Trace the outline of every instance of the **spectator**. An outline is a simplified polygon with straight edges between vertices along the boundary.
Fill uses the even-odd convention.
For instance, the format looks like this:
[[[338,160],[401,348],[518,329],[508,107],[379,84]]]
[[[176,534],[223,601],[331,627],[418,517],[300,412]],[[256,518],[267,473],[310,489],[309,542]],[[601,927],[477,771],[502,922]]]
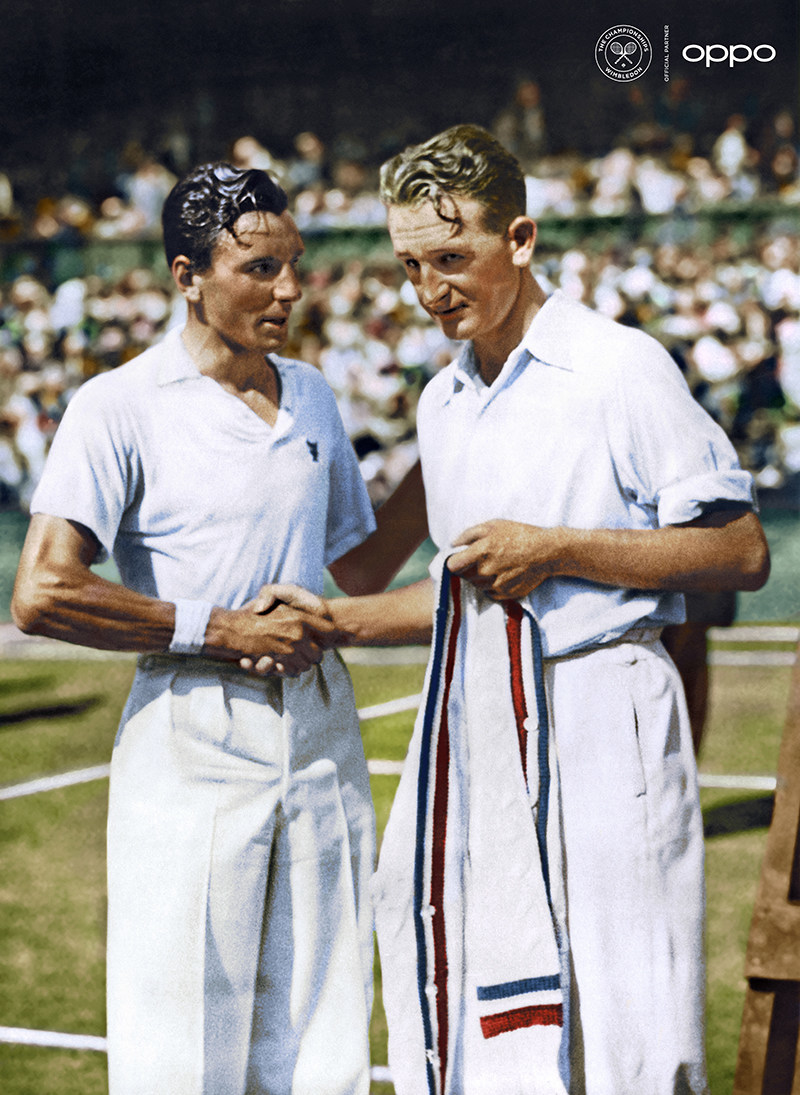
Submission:
[[[495,136],[516,155],[526,173],[534,173],[538,160],[545,154],[547,147],[547,133],[540,86],[536,80],[529,78],[523,78],[518,81],[512,102],[497,116],[493,128]]]
[[[746,119],[739,113],[730,115],[725,128],[715,141],[712,150],[712,159],[720,174],[729,180],[732,194],[737,198],[750,199],[756,194],[756,184],[751,172],[757,162],[757,153],[749,145],[746,138]]]
[[[287,171],[287,181],[292,194],[307,190],[317,190],[325,187],[328,177],[326,147],[317,135],[308,131],[298,133],[294,140],[296,155],[289,163]]]

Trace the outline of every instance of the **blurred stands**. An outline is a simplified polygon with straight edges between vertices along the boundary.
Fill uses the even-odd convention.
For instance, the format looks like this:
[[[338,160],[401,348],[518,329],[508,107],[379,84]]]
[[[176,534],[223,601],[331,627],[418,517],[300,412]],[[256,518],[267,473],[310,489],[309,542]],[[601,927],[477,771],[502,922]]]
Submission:
[[[537,273],[547,289],[558,287],[618,321],[640,325],[662,341],[680,364],[694,393],[731,436],[744,462],[765,490],[779,487],[800,471],[800,248],[796,235],[767,230],[750,245],[737,244],[729,234],[705,244],[666,241],[646,247],[635,241],[604,246],[573,246],[562,252],[538,252]],[[374,502],[381,501],[415,458],[415,406],[425,381],[453,355],[454,348],[422,313],[398,263],[376,258],[334,263],[305,271],[304,299],[295,307],[290,352],[318,366],[336,391],[346,426],[355,445]],[[135,269],[113,283],[96,276],[70,279],[51,291],[30,274],[17,278],[0,295],[0,499],[27,503],[50,439],[72,391],[88,377],[129,360],[181,319],[181,301],[149,270]]]
[[[602,154],[555,147],[538,82],[525,76],[491,125],[517,154],[527,172],[529,213],[541,221],[535,266],[545,287],[558,287],[622,322],[640,325],[661,340],[676,358],[697,398],[726,429],[763,490],[775,490],[800,473],[800,181],[797,132],[791,111],[775,108],[758,122],[733,112],[715,133],[697,127],[697,105],[680,79],[673,79],[657,102],[645,102],[631,86],[622,130]],[[128,361],[182,318],[160,251],[160,207],[176,177],[196,161],[197,142],[168,111],[162,128],[147,141],[130,139],[116,152],[100,126],[91,142],[75,134],[68,161],[52,172],[35,171],[30,162],[0,166],[0,410],[0,504],[26,506],[60,416],[74,389],[90,376]],[[377,166],[409,136],[399,130],[376,133],[372,144],[345,133],[328,142],[306,130],[276,154],[254,135],[203,141],[215,156],[270,170],[289,192],[295,217],[309,244],[350,233],[350,248],[333,246],[322,259],[310,245],[303,299],[295,309],[290,353],[316,364],[335,389],[373,500],[380,503],[415,458],[415,408],[422,386],[455,351],[421,311],[384,239],[385,212],[376,194]],[[45,177],[63,180],[64,191],[39,192]]]

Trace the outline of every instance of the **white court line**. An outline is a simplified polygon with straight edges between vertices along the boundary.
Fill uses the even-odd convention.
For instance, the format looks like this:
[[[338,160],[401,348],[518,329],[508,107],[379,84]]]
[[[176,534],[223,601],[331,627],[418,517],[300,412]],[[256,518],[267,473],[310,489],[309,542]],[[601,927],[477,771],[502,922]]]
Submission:
[[[8,800],[107,778],[111,767],[107,764],[29,781],[0,789],[0,801]],[[365,721],[383,716],[416,709],[421,699],[421,694],[415,694],[359,709],[358,713],[360,720]],[[399,774],[402,769],[402,762],[384,761],[370,761],[369,770],[374,774]]]
[[[714,789],[726,789],[775,792],[777,782],[775,777],[767,776],[719,775],[698,773],[698,783],[701,788]],[[374,775],[402,775],[403,761],[379,760],[372,760],[368,762],[369,772]]]
[[[712,641],[729,642],[797,642],[800,637],[800,628],[787,625],[743,625],[729,628],[719,628],[713,627],[709,629],[708,636]]]
[[[367,761],[368,770],[371,775],[401,775],[403,770],[404,761],[371,759]]]
[[[86,1051],[107,1052],[107,1041],[105,1037],[89,1035],[78,1035],[69,1033],[8,1027],[0,1027],[0,1043]],[[392,1083],[391,1071],[386,1066],[376,1065],[371,1067],[371,1079],[377,1082]]]
[[[78,1050],[89,1050],[103,1052],[107,1051],[106,1039],[99,1036],[86,1035],[8,1027],[0,1027],[0,1043]]]
[[[110,770],[109,764],[94,767],[42,778],[14,785],[0,789],[0,801],[7,800],[103,779],[108,777]]]
[[[411,710],[417,708],[422,698],[422,693],[411,695],[382,703],[359,709],[357,713],[362,721]]]
[[[795,653],[791,651],[747,651],[711,650],[708,656],[708,665],[713,666],[760,667],[792,667],[795,662]]]
[[[698,773],[698,783],[701,788],[747,790],[761,790],[773,793],[776,789],[777,781],[775,777],[762,776],[715,775]]]

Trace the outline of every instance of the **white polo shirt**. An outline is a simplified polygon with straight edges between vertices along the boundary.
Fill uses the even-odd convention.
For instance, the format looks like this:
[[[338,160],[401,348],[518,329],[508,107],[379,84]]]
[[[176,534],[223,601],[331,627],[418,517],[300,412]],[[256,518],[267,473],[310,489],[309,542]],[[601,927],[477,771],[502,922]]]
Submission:
[[[133,361],[85,383],[72,398],[57,433],[30,510],[76,521],[92,530],[107,553],[113,555],[125,586],[163,600],[202,599],[230,609],[243,605],[266,582],[293,582],[321,594],[324,567],[363,540],[376,526],[352,445],[344,431],[331,388],[312,365],[271,355],[280,376],[281,396],[277,421],[272,428],[241,401],[198,370],[176,329]]]
[[[440,552],[431,569],[441,568],[454,538],[467,528],[486,520],[503,518],[544,527],[651,529],[690,521],[715,505],[756,506],[752,477],[741,468],[727,436],[695,402],[675,362],[661,345],[643,332],[617,324],[557,291],[548,299],[490,387],[479,376],[471,344],[424,389],[418,409],[418,429],[431,536]],[[585,646],[612,641],[636,626],[656,627],[683,620],[683,595],[607,587],[576,579],[548,579],[526,599],[540,626],[545,656],[555,656]]]

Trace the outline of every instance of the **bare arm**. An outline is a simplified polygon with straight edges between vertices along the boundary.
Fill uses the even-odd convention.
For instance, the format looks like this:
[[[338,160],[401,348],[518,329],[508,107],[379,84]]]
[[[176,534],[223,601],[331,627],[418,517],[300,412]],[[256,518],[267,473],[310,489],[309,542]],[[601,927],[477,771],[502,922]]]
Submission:
[[[344,592],[353,596],[376,593],[384,589],[428,534],[424,489],[420,466],[418,461],[390,497],[376,512],[377,529],[368,539],[330,565],[329,570],[337,584]]]
[[[688,524],[652,530],[543,528],[503,520],[486,522],[465,531],[453,544],[465,548],[450,557],[447,567],[497,599],[524,597],[549,577],[568,576],[622,588],[684,591],[705,590],[755,590],[761,588],[769,576],[769,553],[762,527],[755,513],[731,509],[713,511]]]
[[[13,620],[22,631],[101,649],[143,652],[166,652],[174,632],[175,610],[173,603],[157,600],[103,579],[90,569],[99,548],[93,534],[84,526],[58,518],[36,514],[32,519],[19,564],[12,604]],[[288,601],[296,596],[299,607],[275,605],[276,596],[261,596],[260,615],[250,605],[234,611],[215,606],[209,621],[203,655],[221,660],[238,662],[242,657],[270,655],[274,663],[279,660],[287,675],[300,672],[320,659],[322,646],[333,630],[321,600],[292,587],[277,587]]]
[[[344,646],[385,646],[429,643],[431,638],[434,610],[434,587],[431,579],[426,579],[411,585],[384,593],[366,596],[339,598],[328,602],[329,611],[337,633],[336,645]]]
[[[385,646],[427,644],[431,641],[435,601],[433,581],[426,579],[414,584],[384,593],[363,596],[335,598],[327,603],[334,630],[333,640],[326,640],[326,645],[344,646]],[[262,659],[255,667],[259,673],[270,672],[269,659]],[[250,664],[245,662],[244,668],[250,668]]]

